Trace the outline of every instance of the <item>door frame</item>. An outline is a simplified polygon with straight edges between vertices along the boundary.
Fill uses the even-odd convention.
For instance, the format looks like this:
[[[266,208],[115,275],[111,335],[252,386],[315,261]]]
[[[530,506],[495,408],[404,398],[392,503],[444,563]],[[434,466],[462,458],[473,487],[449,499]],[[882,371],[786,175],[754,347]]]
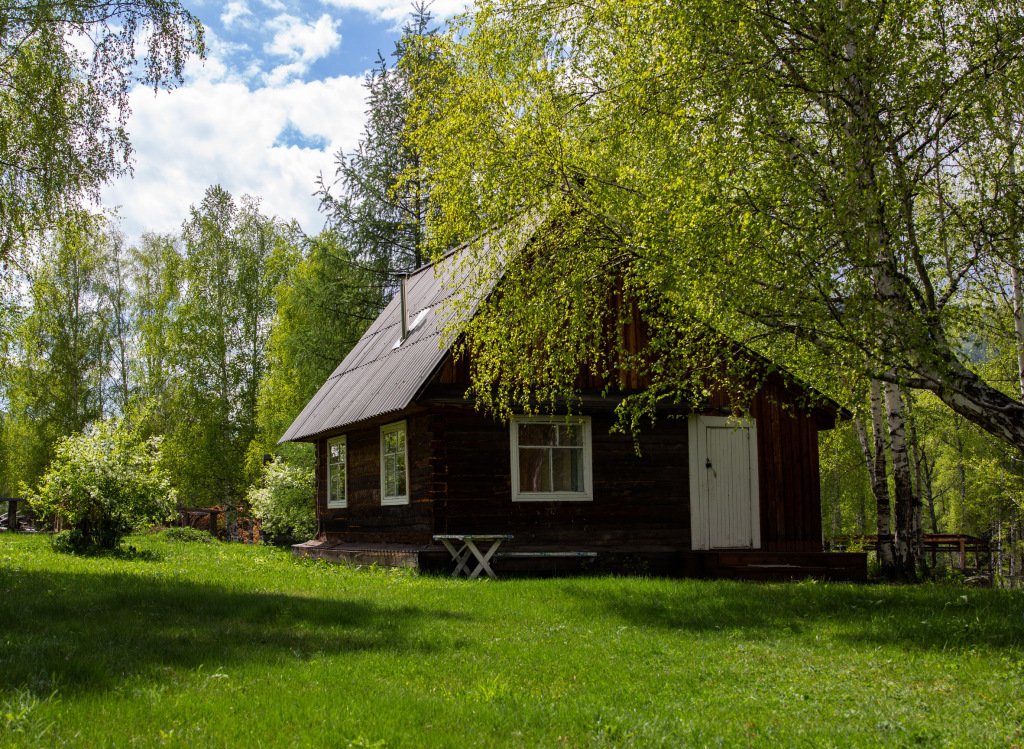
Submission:
[[[688,420],[688,437],[691,531],[691,549],[696,550],[710,550],[711,533],[709,524],[708,495],[705,456],[706,427],[748,429],[751,505],[751,549],[761,549],[760,518],[760,501],[757,452],[757,437],[756,420],[751,417],[728,417],[691,415]],[[718,548],[749,548],[745,547],[713,547]]]

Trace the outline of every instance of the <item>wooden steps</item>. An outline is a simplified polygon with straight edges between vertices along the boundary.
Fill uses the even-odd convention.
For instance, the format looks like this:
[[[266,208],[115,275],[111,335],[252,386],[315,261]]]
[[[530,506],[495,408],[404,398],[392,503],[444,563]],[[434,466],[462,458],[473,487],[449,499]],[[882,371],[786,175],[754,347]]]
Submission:
[[[720,551],[694,552],[700,555],[705,577],[765,581],[774,581],[811,578],[838,581],[862,582],[867,580],[867,559],[865,553],[813,552],[784,552],[778,553],[758,551],[724,550]]]
[[[444,549],[440,547],[422,546],[407,544],[383,544],[331,543],[312,540],[304,543],[292,545],[293,555],[298,558],[304,557],[338,563],[357,565],[373,565],[389,567],[406,567],[417,568],[421,566],[421,555],[425,552],[435,552],[439,549],[443,553]]]

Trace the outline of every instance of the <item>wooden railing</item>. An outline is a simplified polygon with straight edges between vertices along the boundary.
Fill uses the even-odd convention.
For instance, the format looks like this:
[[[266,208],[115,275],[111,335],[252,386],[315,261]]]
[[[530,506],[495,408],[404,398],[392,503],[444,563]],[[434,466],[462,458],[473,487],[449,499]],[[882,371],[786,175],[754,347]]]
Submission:
[[[926,554],[930,553],[932,566],[937,565],[937,554],[941,552],[958,555],[960,572],[966,572],[967,568],[966,561],[968,552],[975,554],[975,569],[991,568],[991,548],[988,540],[964,534],[923,534],[922,541],[923,550]],[[835,543],[846,548],[859,547],[865,550],[878,550],[878,535],[861,535],[835,539]]]

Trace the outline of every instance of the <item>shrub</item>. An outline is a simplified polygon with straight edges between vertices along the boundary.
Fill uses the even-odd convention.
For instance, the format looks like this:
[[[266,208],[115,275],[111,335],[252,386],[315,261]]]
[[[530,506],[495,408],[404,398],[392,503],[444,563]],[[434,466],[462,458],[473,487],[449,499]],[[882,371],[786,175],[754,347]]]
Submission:
[[[288,536],[301,540],[312,538],[316,532],[316,521],[314,499],[315,486],[313,470],[294,465],[278,458],[263,467],[262,486],[250,487],[247,498],[254,514],[261,523],[263,533],[270,537]]]
[[[55,458],[44,475],[39,490],[29,496],[33,509],[42,517],[52,521],[57,516],[64,518],[69,526],[68,532],[57,539],[60,547],[78,551],[118,548],[124,536],[136,528],[166,519],[172,515],[177,500],[166,471],[161,464],[161,440],[157,437],[142,441],[127,422],[104,421],[95,423],[83,433],[69,436],[57,444]]]

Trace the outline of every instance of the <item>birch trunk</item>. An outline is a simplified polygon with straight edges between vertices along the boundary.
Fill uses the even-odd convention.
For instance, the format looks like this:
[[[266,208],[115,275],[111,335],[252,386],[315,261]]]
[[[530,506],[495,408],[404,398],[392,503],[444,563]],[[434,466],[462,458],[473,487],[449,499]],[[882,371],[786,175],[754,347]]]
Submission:
[[[870,442],[863,422],[857,419],[858,432],[868,469],[872,492],[876,501],[877,513],[878,559],[884,574],[890,577],[895,574],[895,562],[891,532],[890,501],[886,473],[886,445],[884,433],[884,418],[880,383],[876,380],[871,381],[871,391],[872,442]]]
[[[918,560],[914,552],[913,528],[914,524],[914,497],[903,404],[899,386],[892,383],[885,383],[884,390],[886,416],[889,432],[889,439],[893,465],[895,518],[894,551],[896,575],[904,579],[911,580],[915,579]]]
[[[931,524],[932,532],[936,534],[940,532],[935,508],[935,501],[933,485],[934,465],[928,462],[927,455],[923,446],[921,446],[922,458],[925,486],[925,499],[928,507]]]
[[[1013,131],[1012,116],[1007,112],[1005,116],[1008,168],[1008,190],[1010,198],[1008,202],[1008,237],[1010,248],[1010,263],[1013,300],[1013,321],[1018,369],[1018,383],[1021,400],[1024,401],[1024,293],[1021,282],[1021,262],[1019,246],[1019,233],[1017,201],[1016,170],[1015,156],[1017,141]]]
[[[914,471],[915,487],[913,502],[912,550],[920,569],[923,569],[924,556],[923,537],[923,499],[924,495],[923,484],[925,478],[922,468],[922,461],[924,457],[924,448],[919,442],[913,410],[913,402],[908,392],[906,400],[907,406],[907,418],[910,434],[910,441]]]

